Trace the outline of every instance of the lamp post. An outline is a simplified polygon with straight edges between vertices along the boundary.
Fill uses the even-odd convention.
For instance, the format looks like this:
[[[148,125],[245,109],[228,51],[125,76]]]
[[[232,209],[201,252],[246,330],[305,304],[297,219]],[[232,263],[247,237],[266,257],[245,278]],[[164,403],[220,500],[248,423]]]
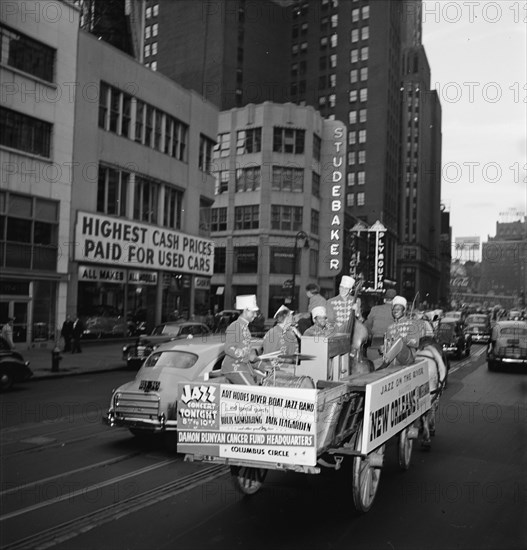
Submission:
[[[294,248],[293,263],[292,287],[291,296],[291,309],[295,310],[296,303],[295,298],[296,274],[296,269],[298,253],[298,245],[299,241],[303,241],[303,245],[299,248],[305,248],[309,249],[309,238],[307,234],[303,231],[299,231],[295,236]]]

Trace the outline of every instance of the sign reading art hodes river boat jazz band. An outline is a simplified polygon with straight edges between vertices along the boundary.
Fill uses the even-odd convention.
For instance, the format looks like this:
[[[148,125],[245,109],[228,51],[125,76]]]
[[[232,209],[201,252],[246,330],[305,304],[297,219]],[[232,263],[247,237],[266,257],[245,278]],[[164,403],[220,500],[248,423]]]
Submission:
[[[143,224],[120,218],[115,218],[87,212],[78,212],[75,235],[75,261],[108,264],[124,267],[183,272],[198,275],[213,276],[214,243],[210,240],[182,233],[173,230],[152,225]]]
[[[179,385],[177,406],[178,438],[177,451],[182,453],[243,460],[316,466],[316,390],[284,387],[270,387],[190,383]]]

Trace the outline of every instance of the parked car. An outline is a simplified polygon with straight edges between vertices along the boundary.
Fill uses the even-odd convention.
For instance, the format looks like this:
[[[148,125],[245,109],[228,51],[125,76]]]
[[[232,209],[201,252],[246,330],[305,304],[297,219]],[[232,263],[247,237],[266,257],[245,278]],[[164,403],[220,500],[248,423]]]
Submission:
[[[469,314],[466,319],[464,331],[466,335],[470,335],[472,342],[479,343],[486,343],[490,340],[491,328],[489,316],[485,314]]]
[[[150,335],[143,335],[139,336],[136,342],[123,346],[122,355],[128,366],[132,368],[139,368],[144,361],[160,344],[168,342],[172,340],[200,336],[207,337],[212,334],[209,328],[204,323],[184,321],[185,322],[178,321],[176,322],[166,322],[155,327]]]
[[[0,337],[0,391],[6,391],[10,389],[14,383],[19,383],[29,380],[33,374],[32,370],[29,367],[29,362],[23,360],[23,356],[18,351],[11,349],[8,342],[4,339]]]
[[[125,426],[135,435],[175,431],[177,426],[176,400],[178,383],[203,380],[208,380],[212,372],[219,374],[224,356],[224,339],[219,334],[205,339],[198,338],[177,340],[162,344],[148,357],[138,372],[134,380],[119,387],[113,393],[108,411],[104,421],[109,426]]]
[[[499,367],[518,365],[523,366],[527,366],[527,321],[497,321],[493,327],[489,345],[487,351],[487,363],[489,371],[495,370]]]
[[[97,339],[107,337],[125,337],[131,335],[133,332],[134,323],[128,320],[123,316],[119,312],[115,307],[100,305],[93,308],[85,315],[82,316],[84,321],[85,327],[83,334],[83,338]]]
[[[471,343],[472,343],[470,335],[465,335],[462,323],[455,319],[445,317],[445,318],[441,320],[437,329],[437,340],[441,345],[444,351],[447,356],[453,356],[458,359],[461,359],[464,354],[467,358],[470,354]]]
[[[465,313],[462,311],[449,311],[444,314],[444,318],[453,319],[460,322],[464,324],[466,317]]]

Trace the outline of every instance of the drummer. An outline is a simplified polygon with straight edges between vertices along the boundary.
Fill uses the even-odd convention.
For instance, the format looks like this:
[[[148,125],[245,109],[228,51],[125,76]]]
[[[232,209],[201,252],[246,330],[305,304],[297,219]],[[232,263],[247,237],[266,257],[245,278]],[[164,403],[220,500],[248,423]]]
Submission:
[[[283,305],[275,312],[274,317],[276,323],[265,335],[263,341],[263,355],[279,351],[281,355],[287,355],[287,358],[280,357],[273,358],[266,367],[274,367],[285,368],[295,366],[294,354],[298,353],[299,349],[299,333],[293,325],[294,316],[294,312]]]

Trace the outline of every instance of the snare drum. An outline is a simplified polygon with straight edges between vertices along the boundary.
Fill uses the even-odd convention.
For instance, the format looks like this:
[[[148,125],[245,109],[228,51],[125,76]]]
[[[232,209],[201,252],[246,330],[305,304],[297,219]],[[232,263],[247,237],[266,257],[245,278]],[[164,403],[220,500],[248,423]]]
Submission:
[[[300,388],[313,389],[316,387],[312,378],[308,376],[295,376],[287,373],[276,371],[274,373],[270,373],[262,382],[262,386],[270,386],[283,387]]]

